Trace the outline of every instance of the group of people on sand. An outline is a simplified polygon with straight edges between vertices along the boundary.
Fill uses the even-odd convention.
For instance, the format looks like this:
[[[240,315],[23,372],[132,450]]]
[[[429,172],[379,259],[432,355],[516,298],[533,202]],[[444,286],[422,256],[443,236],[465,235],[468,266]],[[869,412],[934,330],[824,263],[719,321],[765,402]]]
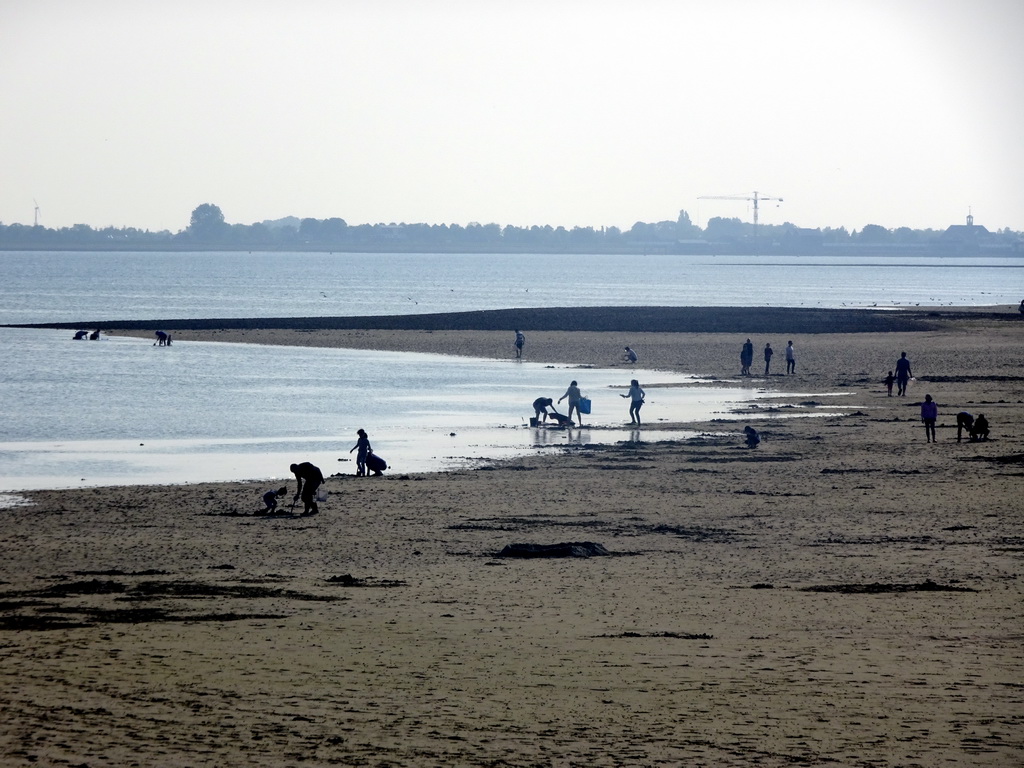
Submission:
[[[310,462],[292,463],[289,468],[296,478],[297,486],[292,502],[292,506],[301,499],[304,506],[302,516],[311,516],[319,513],[318,503],[326,500],[326,490],[321,490],[325,480],[321,469]],[[356,476],[382,476],[387,464],[385,460],[374,453],[366,431],[360,427],[357,431],[357,442],[348,453],[358,451],[356,461]],[[283,486],[279,488],[267,490],[262,497],[265,507],[262,514],[272,514],[277,512],[278,500],[287,494],[287,487]]]
[[[560,426],[582,425],[582,414],[590,412],[589,401],[583,395],[575,379],[556,403],[569,402],[566,416],[559,413],[552,398],[540,397],[532,402],[536,417],[531,421],[535,427],[552,419]],[[317,502],[327,495],[317,493],[325,481],[321,470],[310,462],[290,465],[290,471],[296,476],[297,486],[292,505],[301,499],[304,506],[303,515],[316,515],[319,511]],[[358,429],[356,444],[350,449],[350,453],[357,451],[356,476],[381,475],[387,464],[374,454],[366,430]],[[975,417],[966,410],[956,414],[957,442],[961,442],[965,433],[971,442],[988,440],[990,432],[989,422],[983,413]],[[909,383],[913,379],[911,364],[906,352],[902,354],[884,381],[888,396],[892,396],[893,384],[897,386],[897,396],[905,396]],[[931,394],[926,394],[920,408],[921,419],[925,428],[927,442],[937,442],[935,430],[938,414],[938,405]],[[646,394],[637,379],[632,379],[628,392],[619,396],[630,399],[629,413],[631,424],[639,426],[641,422],[640,413]],[[265,515],[275,512],[280,498],[286,495],[288,488],[282,487],[264,492]],[[741,353],[741,375],[750,375],[754,344],[747,338]],[[759,433],[750,425],[743,428],[747,448],[755,448],[762,442]],[[789,341],[786,350],[787,374],[795,373],[795,354],[793,342]],[[769,343],[765,345],[765,375],[769,374],[773,352]],[[524,337],[520,331],[516,331],[517,358],[521,356]],[[627,360],[635,363],[636,355],[626,346]],[[160,343],[170,344],[169,335],[165,343],[157,331]],[[75,338],[85,338],[76,334]]]
[[[965,432],[970,442],[988,441],[990,430],[988,421],[984,414],[979,414],[976,418],[970,413],[966,411],[961,411],[956,414],[957,442],[961,443]],[[921,418],[925,428],[927,442],[937,442],[935,427],[938,416],[938,405],[933,399],[931,394],[926,394],[920,408]]]
[[[752,341],[748,338],[741,347],[740,359],[741,365],[741,375],[752,376],[751,369],[753,363],[754,349]],[[794,343],[790,339],[785,350],[786,374],[796,374],[796,357]],[[763,353],[765,363],[764,376],[770,375],[770,368],[774,352],[770,343],[766,343]]]
[[[568,400],[568,411],[566,415],[559,413],[555,408],[555,402],[552,398],[540,397],[533,402],[535,416],[532,420],[532,426],[539,426],[541,422],[547,423],[549,418],[553,420],[560,426],[582,426],[582,413],[589,413],[589,400],[583,397],[577,381],[573,380],[563,395],[556,403]],[[641,425],[640,410],[644,403],[646,394],[636,379],[632,379],[627,393],[619,395],[630,400],[629,414],[633,425]],[[577,422],[571,419],[575,410]],[[587,406],[581,409],[583,403]]]
[[[533,401],[535,417],[532,421],[536,427],[552,418],[560,426],[570,427],[582,424],[583,411],[589,412],[589,402],[583,395],[576,380],[572,380],[565,392],[556,402],[568,401],[568,413],[562,416],[555,408],[555,400],[542,396]],[[297,487],[292,504],[301,499],[304,505],[303,515],[314,515],[318,513],[317,492],[324,480],[321,470],[309,462],[291,465],[290,470],[296,477]],[[384,460],[374,454],[366,430],[358,429],[356,444],[350,449],[350,453],[357,451],[356,476],[380,475],[387,466]],[[990,432],[989,422],[983,413],[975,417],[967,411],[960,411],[956,416],[957,442],[961,442],[965,433],[971,442],[988,440]],[[905,396],[912,377],[911,362],[903,351],[885,380],[888,396],[892,396],[893,385],[897,385],[897,396]],[[646,393],[636,379],[632,379],[628,392],[619,396],[629,399],[630,424],[639,426],[641,422],[640,412],[645,400]],[[920,411],[928,442],[936,442],[935,426],[938,416],[938,405],[930,394],[926,394]],[[266,514],[276,511],[279,498],[287,494],[286,486],[263,493]],[[750,375],[754,347],[748,338],[741,353],[742,375]],[[752,426],[745,426],[744,433],[747,447],[755,448],[762,442],[759,434]],[[787,373],[795,373],[795,352],[791,340],[786,349]],[[765,373],[769,373],[772,354],[770,344],[766,344],[764,355],[766,364]],[[523,335],[517,330],[517,357],[521,355]]]
[[[317,494],[324,481],[324,477],[320,468],[309,462],[290,464],[290,471],[296,476],[297,488],[292,501],[292,506],[301,499],[304,505],[303,516],[309,516],[319,514],[318,501],[325,500],[325,494]],[[272,514],[277,512],[278,504],[278,499],[287,494],[287,487],[283,486],[277,489],[272,489],[265,492],[262,497],[265,507],[262,514]]]
[[[90,334],[88,331],[82,330],[77,330],[73,337],[73,340],[83,340],[87,339],[92,340],[96,340],[100,339],[100,329],[97,329]]]
[[[957,442],[962,442],[965,435],[970,442],[988,441],[990,433],[989,422],[984,414],[980,414],[976,417],[967,411],[961,411],[956,414]],[[914,379],[910,360],[904,350],[884,380],[888,396],[892,397],[895,384],[898,397],[906,396],[909,383]],[[927,443],[936,442],[936,424],[938,417],[938,405],[931,394],[926,394],[920,405],[920,416],[925,428]],[[752,361],[753,346],[748,338],[741,353],[742,374],[750,376],[749,367]],[[744,429],[746,443],[749,448],[756,448],[760,443],[760,436],[756,430],[747,425]],[[789,365],[791,358],[795,369],[795,354],[791,353],[792,341],[787,348],[787,373],[793,372]],[[765,349],[766,375],[769,369],[771,355],[770,344]]]
[[[962,442],[965,433],[970,442],[985,441],[989,439],[990,430],[989,422],[983,413],[975,417],[967,411],[961,411],[956,414],[957,442]],[[884,381],[887,391],[887,396],[892,397],[894,382],[897,388],[897,396],[906,396],[909,383],[913,378],[910,360],[904,350],[896,363],[894,369],[889,371]],[[925,394],[924,399],[920,404],[920,417],[924,426],[927,443],[937,442],[936,431],[936,424],[938,417],[938,404],[930,394]]]
[[[357,467],[356,476],[362,476],[381,476],[387,467],[386,461],[374,452],[365,429],[359,428],[357,432],[357,442],[349,452],[358,451],[356,461]]]

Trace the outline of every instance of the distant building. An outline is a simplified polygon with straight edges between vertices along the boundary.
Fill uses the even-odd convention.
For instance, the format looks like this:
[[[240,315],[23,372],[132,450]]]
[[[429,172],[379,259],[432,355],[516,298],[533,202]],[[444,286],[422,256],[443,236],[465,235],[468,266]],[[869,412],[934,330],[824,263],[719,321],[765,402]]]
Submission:
[[[942,247],[953,250],[974,252],[991,243],[993,236],[986,227],[974,224],[974,216],[968,212],[965,225],[951,225],[940,236],[939,242]]]
[[[820,252],[824,244],[824,236],[820,229],[793,227],[786,230],[779,239],[782,247],[795,253],[804,252]]]

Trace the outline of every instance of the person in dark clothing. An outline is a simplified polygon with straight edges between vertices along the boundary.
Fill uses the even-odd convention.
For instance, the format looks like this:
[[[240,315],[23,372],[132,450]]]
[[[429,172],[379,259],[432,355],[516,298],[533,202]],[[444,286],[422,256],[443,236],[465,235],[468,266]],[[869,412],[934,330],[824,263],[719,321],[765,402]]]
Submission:
[[[270,514],[276,511],[278,503],[278,498],[285,496],[287,492],[287,487],[280,487],[282,488],[268,490],[262,496],[265,506],[264,514]]]
[[[533,407],[535,411],[535,416],[538,423],[540,422],[540,418],[542,414],[546,423],[550,414],[547,409],[550,407],[554,411],[553,402],[553,398],[547,398],[539,397],[533,403]]]
[[[754,347],[749,337],[743,345],[742,345],[740,358],[741,362],[741,375],[751,375],[750,368],[752,364],[754,353]]]
[[[910,362],[906,355],[906,352],[902,352],[900,358],[895,365],[897,389],[897,396],[905,396],[908,382],[912,377],[911,367]]]
[[[988,440],[989,436],[989,424],[984,414],[979,414],[970,432],[971,441],[977,441]]]
[[[364,429],[360,428],[357,432],[358,437],[356,445],[350,450],[350,454],[354,451],[358,449],[357,458],[357,476],[367,476],[367,470],[366,463],[368,454],[372,452],[372,448],[368,439],[368,436]]]
[[[956,420],[957,426],[957,442],[961,442],[963,433],[967,432],[969,439],[975,423],[974,417],[968,412],[962,411],[957,414]]]
[[[925,429],[927,442],[936,442],[935,425],[938,414],[937,404],[930,394],[925,394],[925,400],[921,405],[921,416]]]
[[[760,442],[760,438],[759,433],[749,425],[744,427],[745,438],[747,447],[750,448],[756,448]]]
[[[895,381],[895,377],[892,371],[889,371],[887,376],[884,380],[884,384],[886,385],[887,389],[888,396],[892,398],[893,385]]]
[[[383,471],[388,468],[387,462],[383,458],[376,454],[371,449],[367,455],[366,464],[367,470],[372,472],[374,476],[383,476]]]
[[[324,481],[323,474],[319,468],[307,461],[300,464],[291,464],[290,469],[297,479],[297,490],[293,498],[293,502],[301,498],[304,504],[304,515],[316,515],[319,511],[315,496],[317,489]]]
[[[765,347],[764,351],[765,367],[765,376],[769,375],[771,360],[773,355],[773,351],[769,342]]]

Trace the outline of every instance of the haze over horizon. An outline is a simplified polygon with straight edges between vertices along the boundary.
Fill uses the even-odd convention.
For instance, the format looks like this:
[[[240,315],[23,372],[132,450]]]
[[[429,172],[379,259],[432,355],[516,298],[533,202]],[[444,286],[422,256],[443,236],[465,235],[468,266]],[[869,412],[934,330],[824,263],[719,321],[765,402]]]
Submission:
[[[1024,4],[1016,0],[835,0],[827,4],[806,0],[694,2],[690,0],[470,2],[282,0],[152,3],[123,0],[0,0],[0,144],[5,148],[0,189],[0,222],[31,224],[38,204],[40,224],[53,229],[77,224],[180,231],[201,202],[219,205],[230,224],[288,217],[343,218],[351,224],[386,222],[630,227],[637,221],[674,220],[683,208],[700,227],[713,216],[753,218],[745,200],[701,200],[701,196],[759,194],[785,201],[761,203],[760,222],[814,227],[942,229],[973,214],[978,225],[1024,231],[1024,142],[1018,137],[1024,110]]]

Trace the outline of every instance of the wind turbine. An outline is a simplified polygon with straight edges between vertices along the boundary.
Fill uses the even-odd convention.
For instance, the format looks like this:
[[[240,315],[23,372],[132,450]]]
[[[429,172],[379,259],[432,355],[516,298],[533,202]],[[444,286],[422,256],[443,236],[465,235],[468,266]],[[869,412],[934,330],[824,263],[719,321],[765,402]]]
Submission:
[[[39,226],[39,219],[40,209],[36,200],[33,198],[34,206],[34,226]]]

